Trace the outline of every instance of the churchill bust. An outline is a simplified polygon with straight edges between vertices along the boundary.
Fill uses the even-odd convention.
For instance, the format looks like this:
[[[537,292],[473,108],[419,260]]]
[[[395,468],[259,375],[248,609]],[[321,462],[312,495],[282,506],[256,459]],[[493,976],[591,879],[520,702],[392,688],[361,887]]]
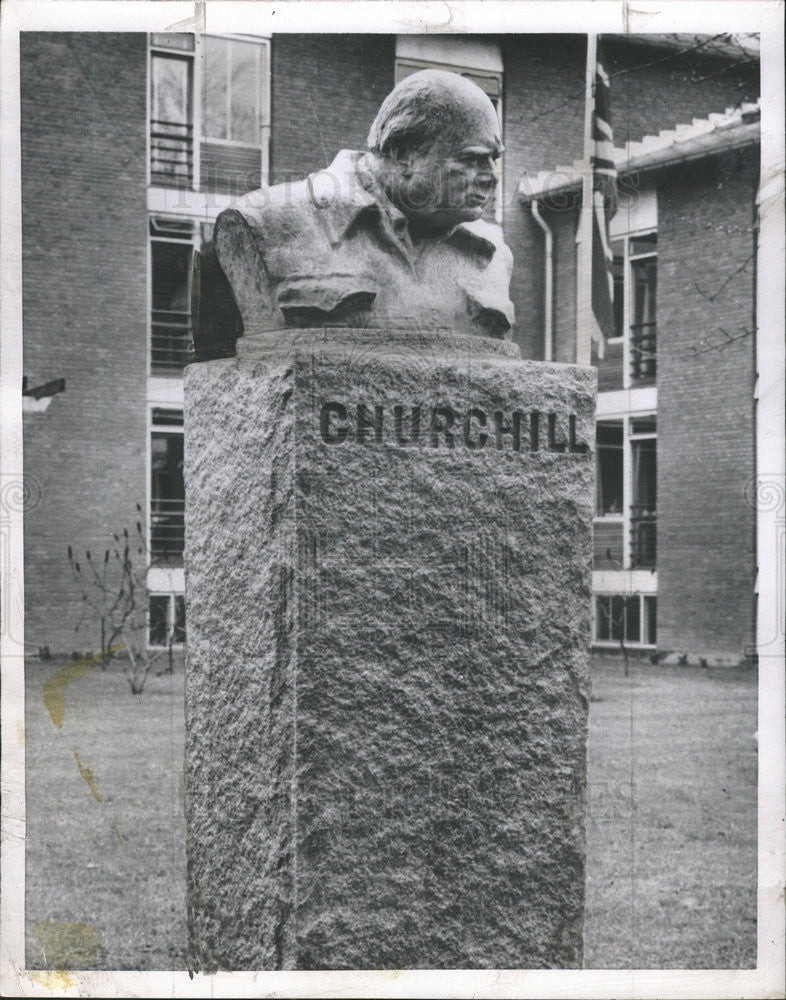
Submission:
[[[236,337],[295,327],[336,327],[447,329],[456,332],[510,340],[514,309],[508,295],[512,259],[497,227],[481,219],[496,186],[495,162],[503,150],[497,115],[488,97],[474,83],[454,73],[425,69],[406,78],[386,97],[369,131],[366,151],[341,150],[329,167],[299,182],[263,188],[246,195],[217,217],[211,246],[202,254],[195,286],[195,347],[198,360],[233,355]]]

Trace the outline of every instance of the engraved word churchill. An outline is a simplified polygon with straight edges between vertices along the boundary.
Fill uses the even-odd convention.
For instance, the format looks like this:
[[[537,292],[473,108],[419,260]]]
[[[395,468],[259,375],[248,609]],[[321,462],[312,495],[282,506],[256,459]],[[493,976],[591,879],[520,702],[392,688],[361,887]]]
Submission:
[[[299,182],[252,191],[218,216],[211,247],[202,254],[195,344],[197,360],[234,355],[236,338],[281,329],[334,327],[448,329],[454,332],[509,340],[514,314],[508,291],[513,260],[498,228],[480,218],[497,184],[495,163],[503,149],[497,115],[488,97],[472,82],[450,72],[424,70],[405,78],[384,101],[368,134],[368,152],[341,150],[329,167]]]
[[[386,409],[383,405],[359,403],[352,408],[337,400],[322,404],[319,418],[320,434],[324,444],[337,445],[349,440],[364,445],[390,443],[403,447],[413,446],[454,448],[458,445],[473,451],[481,451],[488,445],[489,450],[536,452],[541,451],[558,454],[587,454],[588,444],[577,439],[575,414],[568,414],[565,428],[564,418],[552,412],[486,410],[475,406],[461,412],[448,404],[429,407],[396,405]]]

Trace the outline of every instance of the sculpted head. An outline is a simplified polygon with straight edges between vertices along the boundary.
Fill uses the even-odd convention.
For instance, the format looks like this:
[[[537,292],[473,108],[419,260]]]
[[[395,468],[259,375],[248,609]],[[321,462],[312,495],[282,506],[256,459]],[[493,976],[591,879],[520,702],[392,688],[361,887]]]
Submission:
[[[369,132],[368,147],[381,164],[380,177],[388,195],[414,226],[427,230],[440,230],[479,218],[496,186],[495,161],[503,150],[497,115],[490,100],[477,85],[458,74],[436,70],[424,70],[406,77],[385,99]]]

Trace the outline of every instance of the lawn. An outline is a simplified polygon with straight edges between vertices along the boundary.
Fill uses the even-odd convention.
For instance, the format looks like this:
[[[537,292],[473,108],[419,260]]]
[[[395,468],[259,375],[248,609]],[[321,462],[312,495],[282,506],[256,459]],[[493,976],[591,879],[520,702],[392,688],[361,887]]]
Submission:
[[[620,661],[608,657],[594,662],[589,754],[586,966],[591,968],[746,967],[755,965],[756,837],[756,685],[754,672],[633,664],[626,678]],[[57,727],[43,698],[44,684],[64,662],[31,662],[27,668],[26,744],[27,760],[27,959],[30,968],[184,969],[185,921],[183,786],[183,671],[149,677],[143,695],[133,696],[119,668],[95,668],[63,685],[62,726]]]

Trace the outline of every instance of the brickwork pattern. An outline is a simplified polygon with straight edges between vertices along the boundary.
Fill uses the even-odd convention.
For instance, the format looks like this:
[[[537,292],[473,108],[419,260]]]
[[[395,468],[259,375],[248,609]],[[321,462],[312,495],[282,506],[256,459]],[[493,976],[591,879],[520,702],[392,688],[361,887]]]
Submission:
[[[145,410],[147,267],[146,232],[146,38],[144,34],[21,33],[24,369],[31,386],[64,376],[67,391],[54,397],[46,412],[25,414],[24,445],[26,469],[40,479],[44,497],[25,519],[26,642],[32,650],[47,644],[52,651],[99,650],[100,628],[73,632],[83,606],[69,570],[66,547],[103,553],[108,533],[136,521],[135,501],[145,501]]]
[[[271,183],[301,179],[309,173],[326,167],[341,148],[363,149],[370,126],[382,102],[394,85],[395,37],[390,35],[319,35],[283,34],[275,37],[272,45],[271,144]]]
[[[754,472],[754,343],[752,310],[754,285],[753,217],[758,165],[757,151],[730,154],[671,170],[663,176],[659,190],[658,457],[658,522],[659,648],[705,655],[716,651],[743,655],[752,640],[754,607],[754,512],[745,498],[745,487]],[[724,341],[723,329],[737,339],[723,347],[712,347]]]
[[[584,102],[585,46],[584,36],[546,35],[503,35],[505,164],[504,219],[506,238],[515,258],[512,293],[517,315],[516,337],[524,357],[542,357],[544,303],[542,291],[543,234],[532,218],[530,208],[519,205],[518,186],[522,176],[568,164],[582,156]],[[735,106],[743,100],[755,100],[760,89],[755,63],[738,64],[702,48],[684,55],[645,45],[630,45],[627,39],[605,36],[607,70],[611,75],[611,110],[616,145]],[[569,290],[558,291],[555,277],[556,312],[575,310],[575,304],[562,298]],[[639,179],[635,177],[626,181],[628,194],[634,198]],[[573,215],[574,196],[567,196],[561,210]]]

